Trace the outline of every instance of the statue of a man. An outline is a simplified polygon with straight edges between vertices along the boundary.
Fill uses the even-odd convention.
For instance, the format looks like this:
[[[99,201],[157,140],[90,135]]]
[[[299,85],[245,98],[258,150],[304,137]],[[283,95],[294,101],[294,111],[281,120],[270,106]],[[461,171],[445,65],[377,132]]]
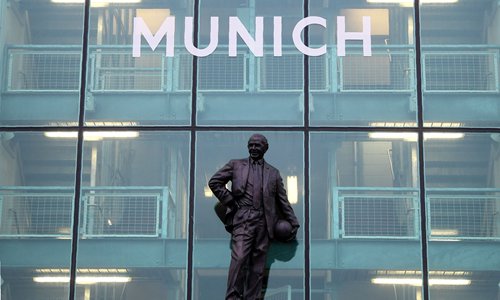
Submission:
[[[209,181],[209,186],[225,210],[224,221],[227,229],[231,234],[231,260],[228,275],[226,299],[243,299],[247,300],[262,299],[262,287],[267,253],[270,242],[274,237],[274,228],[279,219],[287,220],[291,226],[290,240],[294,240],[300,225],[288,200],[281,176],[278,170],[266,162],[263,157],[269,146],[266,138],[260,134],[253,134],[248,141],[249,158],[231,160],[215,173]],[[231,181],[231,191],[227,189],[226,184]]]

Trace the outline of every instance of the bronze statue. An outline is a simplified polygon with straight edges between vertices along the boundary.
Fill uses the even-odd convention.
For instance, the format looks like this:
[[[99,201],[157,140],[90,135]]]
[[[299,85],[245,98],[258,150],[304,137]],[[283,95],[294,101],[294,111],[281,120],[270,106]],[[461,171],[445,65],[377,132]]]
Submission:
[[[299,226],[298,221],[288,200],[281,176],[278,170],[266,162],[263,158],[269,146],[266,138],[260,134],[253,134],[248,141],[249,158],[231,160],[215,173],[209,181],[209,186],[220,202],[216,207],[216,212],[226,226],[226,230],[231,233],[231,260],[228,275],[226,299],[242,299],[247,300],[262,299],[262,288],[267,252],[269,248],[270,241],[275,238],[275,226],[280,219],[289,222],[290,230],[286,240],[294,240]],[[232,184],[231,191],[227,189],[226,185],[230,180]]]

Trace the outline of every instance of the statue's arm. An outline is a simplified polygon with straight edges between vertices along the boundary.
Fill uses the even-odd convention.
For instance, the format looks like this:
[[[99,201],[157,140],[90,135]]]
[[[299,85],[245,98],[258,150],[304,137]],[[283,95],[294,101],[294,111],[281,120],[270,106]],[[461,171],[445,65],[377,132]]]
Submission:
[[[226,187],[227,183],[232,180],[234,170],[232,160],[226,164],[211,177],[208,183],[209,186],[212,191],[217,199],[223,204],[229,207],[234,206],[234,198],[230,191]]]

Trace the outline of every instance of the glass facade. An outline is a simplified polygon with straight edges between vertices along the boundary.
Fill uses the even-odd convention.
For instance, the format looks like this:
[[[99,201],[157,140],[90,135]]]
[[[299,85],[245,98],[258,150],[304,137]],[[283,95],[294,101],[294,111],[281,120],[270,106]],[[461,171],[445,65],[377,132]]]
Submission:
[[[213,211],[216,200],[206,184],[210,176],[230,159],[247,157],[246,142],[253,132],[263,133],[270,140],[266,160],[280,170],[292,205],[301,225],[296,243],[273,243],[269,251],[266,278],[266,299],[379,300],[393,299],[430,300],[500,299],[500,23],[500,5],[497,0],[197,0],[170,1],[140,0],[0,0],[0,298],[5,300],[176,299],[223,299],[230,256],[229,237]]]

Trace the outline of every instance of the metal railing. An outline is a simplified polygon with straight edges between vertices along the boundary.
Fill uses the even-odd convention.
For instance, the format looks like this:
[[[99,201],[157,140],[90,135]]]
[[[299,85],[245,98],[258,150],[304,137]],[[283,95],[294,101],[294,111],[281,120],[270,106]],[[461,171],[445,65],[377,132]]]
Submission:
[[[382,238],[405,239],[418,239],[419,229],[418,225],[419,219],[419,194],[417,189],[393,188],[337,188],[334,190],[332,234],[334,238]]]
[[[269,300],[291,300],[292,298],[292,289],[290,285],[285,285],[285,286],[278,288],[273,289],[269,289],[266,293],[264,299]]]
[[[217,52],[208,56],[198,59],[198,89],[201,91],[222,91],[226,92],[237,91],[243,91],[247,90],[248,81],[247,80],[248,54],[239,54],[235,57],[229,57],[227,52]],[[189,77],[189,87],[192,80]]]
[[[404,46],[398,47],[373,47],[372,56],[368,57],[363,56],[362,51],[351,51],[344,57],[338,57],[339,77],[339,85],[338,89],[342,92],[410,92],[415,90],[416,77],[415,70],[415,52],[412,48]]]
[[[81,49],[75,46],[61,47],[63,46],[21,46],[9,47],[8,52],[6,91],[11,92],[63,92],[78,91],[80,82]]]
[[[170,77],[166,73],[167,66],[166,57],[161,55],[149,53],[137,58],[132,57],[126,49],[112,49],[104,51],[98,50],[90,54],[91,78],[90,90],[93,92],[118,92],[131,90],[141,92],[156,91],[160,92],[166,90],[166,80]]]
[[[396,239],[419,239],[420,223],[419,193],[418,189],[393,188],[360,188],[340,187],[334,189],[331,211],[331,238],[373,238]],[[426,197],[426,210],[428,218],[427,226],[430,239],[491,239],[496,240],[500,239],[500,189],[428,189]]]
[[[102,237],[147,237],[172,238],[176,236],[176,204],[167,187],[86,187],[82,189],[81,200],[80,233],[83,238]],[[330,238],[397,239],[419,239],[420,225],[420,198],[418,189],[406,188],[364,188],[334,187],[329,219],[331,220]],[[428,189],[426,197],[427,226],[430,239],[477,239],[500,240],[500,189]],[[64,187],[4,187],[0,188],[0,237],[70,237],[73,215],[73,189]]]
[[[309,57],[310,90],[330,92],[415,92],[415,49],[407,45],[373,45],[372,57],[363,57],[361,49],[352,48],[345,57],[337,57],[335,47],[330,47],[327,54],[319,57]],[[154,52],[146,52],[139,58],[132,58],[130,46],[101,46],[89,48],[89,92],[190,92],[192,82],[192,55],[181,49],[176,49],[176,57],[166,57],[161,49]],[[204,92],[265,91],[303,91],[304,56],[292,47],[284,47],[282,57],[274,57],[271,49],[265,49],[264,57],[256,57],[245,48],[239,49],[237,57],[229,57],[227,49],[221,46],[211,55],[198,59],[198,91]],[[424,92],[499,92],[499,46],[456,45],[452,46],[425,46],[422,51],[423,87]],[[44,46],[27,45],[8,47],[7,92],[78,92],[80,81],[80,49],[76,46]]]
[[[424,82],[423,91],[428,92],[499,92],[499,47],[471,46],[464,47],[460,46],[438,47],[430,47],[428,51],[423,52],[422,56],[423,64]]]
[[[81,197],[80,233],[82,238],[103,237],[152,237],[171,238],[175,237],[176,204],[167,187],[83,187]],[[72,224],[74,197],[72,188],[60,187],[0,187],[0,237],[70,237]]]
[[[429,216],[427,226],[432,238],[439,239],[492,239],[496,240],[500,239],[500,189],[430,189],[427,194],[426,208]]]

